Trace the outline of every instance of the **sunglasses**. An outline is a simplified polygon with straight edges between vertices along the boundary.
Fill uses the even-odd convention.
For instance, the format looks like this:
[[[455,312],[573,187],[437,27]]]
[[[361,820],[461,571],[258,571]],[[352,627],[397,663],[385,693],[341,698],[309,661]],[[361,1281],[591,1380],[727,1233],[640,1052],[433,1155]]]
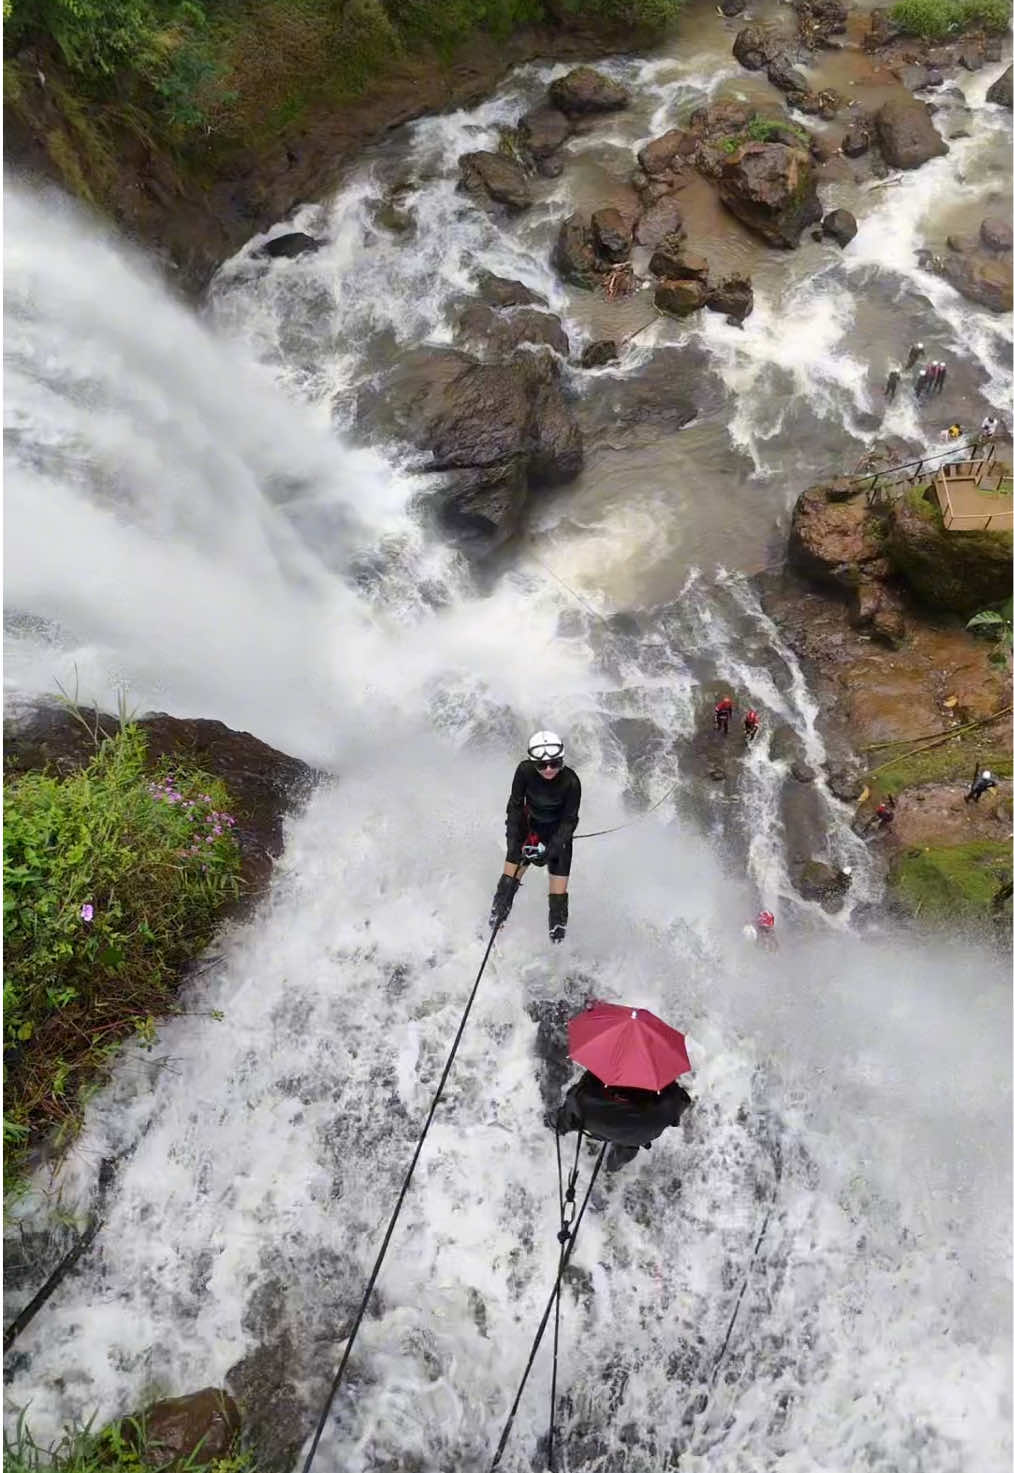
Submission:
[[[561,769],[564,764],[564,758],[561,756],[542,759],[538,758],[534,759],[539,770],[552,770],[557,771]]]

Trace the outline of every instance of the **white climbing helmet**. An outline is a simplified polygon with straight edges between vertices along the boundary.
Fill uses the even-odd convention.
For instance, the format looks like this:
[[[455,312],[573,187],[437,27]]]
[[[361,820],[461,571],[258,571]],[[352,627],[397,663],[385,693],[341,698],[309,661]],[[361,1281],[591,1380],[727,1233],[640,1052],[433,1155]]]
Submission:
[[[983,770],[980,775],[982,779],[988,780],[992,780],[992,773],[988,770]]]
[[[538,764],[560,761],[562,765],[564,754],[564,743],[561,737],[554,732],[547,730],[541,730],[536,732],[530,737],[527,750],[529,758]]]

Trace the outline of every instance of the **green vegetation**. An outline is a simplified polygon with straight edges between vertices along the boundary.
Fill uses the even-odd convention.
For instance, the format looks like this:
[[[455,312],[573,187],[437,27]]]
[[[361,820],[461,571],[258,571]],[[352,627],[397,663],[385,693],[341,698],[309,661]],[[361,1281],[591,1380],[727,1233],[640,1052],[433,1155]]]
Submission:
[[[929,783],[970,783],[975,765],[991,770],[999,777],[1014,777],[1014,762],[1009,754],[996,745],[996,726],[991,737],[987,727],[923,751],[891,761],[887,750],[878,755],[885,769],[867,778],[873,804],[890,792],[897,795],[906,789]],[[1005,722],[1010,718],[1000,718]]]
[[[126,1418],[113,1422],[99,1432],[93,1432],[90,1425],[66,1430],[61,1438],[49,1448],[42,1448],[33,1439],[23,1412],[13,1435],[4,1434],[4,1466],[8,1473],[155,1473],[155,1468],[164,1467],[164,1457],[149,1457],[148,1436],[144,1418]],[[255,1473],[251,1454],[235,1449],[227,1456],[209,1460],[202,1459],[199,1450],[184,1461],[172,1464],[177,1473]]]
[[[972,28],[1001,33],[1007,30],[1010,22],[1010,8],[1008,0],[900,0],[891,11],[892,18],[908,33],[930,38],[940,38]]]
[[[646,33],[659,31],[678,14],[683,0],[342,0],[89,0],[5,0],[5,57],[39,46],[59,56],[79,101],[92,112],[98,129],[139,123],[174,149],[205,146],[210,135],[243,145],[291,124],[313,100],[341,102],[360,95],[370,83],[423,52],[447,59],[468,35],[480,30],[500,39],[526,24],[592,19]],[[31,56],[8,83],[8,101],[17,109],[31,98],[37,61]]]
[[[1006,842],[981,840],[958,845],[911,850],[900,856],[892,866],[889,882],[893,895],[910,914],[926,919],[967,922],[989,918],[994,897],[1011,875],[1010,845]]]
[[[26,1147],[36,1133],[54,1125],[68,1130],[76,1122],[82,1091],[125,1035],[134,1032],[149,1041],[181,967],[207,942],[223,905],[238,893],[239,851],[224,785],[199,771],[146,765],[146,741],[141,729],[126,723],[114,738],[103,740],[89,766],[63,780],[35,772],[8,777],[4,794],[4,1086],[5,1192],[16,1183]]]
[[[803,150],[808,149],[809,143],[807,132],[802,126],[787,118],[768,118],[757,115],[753,118],[741,132],[723,137],[718,145],[722,152],[732,154],[745,144],[751,142],[785,141],[787,133]]]
[[[999,608],[982,610],[974,615],[966,624],[966,628],[991,638],[996,641],[998,648],[990,656],[991,662],[1006,665],[1014,648],[1014,599],[1008,598]]]

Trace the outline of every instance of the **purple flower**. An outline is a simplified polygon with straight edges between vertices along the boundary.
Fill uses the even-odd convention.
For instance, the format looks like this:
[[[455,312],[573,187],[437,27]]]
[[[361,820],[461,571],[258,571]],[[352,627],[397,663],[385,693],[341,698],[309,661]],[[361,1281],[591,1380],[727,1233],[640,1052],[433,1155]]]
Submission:
[[[93,920],[94,910],[92,903],[85,903],[81,906],[80,913],[80,918],[88,924]]]

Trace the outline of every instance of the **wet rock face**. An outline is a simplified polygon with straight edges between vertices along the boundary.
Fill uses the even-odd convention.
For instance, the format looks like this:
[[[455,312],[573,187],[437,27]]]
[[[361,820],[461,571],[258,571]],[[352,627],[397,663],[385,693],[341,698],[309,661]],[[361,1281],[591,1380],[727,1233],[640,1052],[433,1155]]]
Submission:
[[[592,231],[599,256],[612,263],[619,263],[628,260],[633,241],[633,234],[630,221],[614,208],[606,208],[593,213],[591,220]]]
[[[892,564],[919,599],[932,608],[951,611],[967,616],[990,604],[1000,602],[1010,595],[1012,542],[1011,533],[947,532],[938,513],[927,514],[903,498],[893,505],[888,523],[887,552]]]
[[[772,245],[784,248],[795,248],[804,229],[821,218],[822,209],[816,192],[813,162],[807,153],[781,143],[748,143],[736,151],[725,163],[718,187],[721,200],[741,221]]]
[[[1014,231],[1009,220],[1001,217],[987,217],[981,221],[979,234],[981,242],[988,250],[998,253],[1010,252],[1014,243]]]
[[[626,89],[600,72],[590,67],[579,67],[550,83],[549,94],[551,104],[568,118],[615,111],[627,107],[629,100],[629,94]]]
[[[582,368],[592,368],[606,365],[611,362],[618,361],[619,355],[616,342],[612,340],[599,340],[586,346],[581,355],[580,363]]]
[[[476,277],[479,298],[488,305],[500,308],[507,308],[528,305],[548,306],[547,300],[520,281],[500,277],[488,271],[479,271]]]
[[[316,252],[320,247],[321,242],[302,232],[290,232],[275,237],[264,244],[256,253],[275,258],[295,258],[302,254]]]
[[[483,363],[457,350],[422,347],[406,353],[382,383],[360,391],[356,414],[358,428],[367,434],[401,438],[425,454],[420,470],[446,473],[442,484],[427,500],[443,528],[480,555],[503,542],[519,528],[530,490],[535,486],[562,483],[577,475],[584,459],[581,432],[552,374],[537,356],[526,352],[510,363]]]
[[[559,317],[530,307],[519,307],[507,312],[497,311],[482,302],[472,304],[464,310],[459,319],[459,335],[467,341],[480,344],[496,357],[506,357],[523,344],[545,345],[565,358],[569,353],[569,340]]]
[[[916,168],[931,159],[949,152],[948,146],[936,131],[926,104],[914,98],[890,100],[882,105],[876,115],[876,130],[883,157],[890,166],[908,170]]]
[[[1014,279],[1010,254],[1003,256],[984,250],[974,250],[974,242],[966,241],[961,252],[951,251],[939,261],[934,263],[941,274],[966,298],[996,312],[1010,312],[1014,307]]]
[[[144,1415],[147,1437],[144,1459],[146,1464],[157,1469],[182,1467],[193,1457],[202,1465],[227,1456],[240,1430],[239,1411],[233,1398],[225,1390],[207,1387],[188,1395],[159,1401],[146,1409]],[[128,1421],[123,1432],[129,1446],[137,1441],[135,1424]]]
[[[874,523],[862,494],[850,496],[847,500],[830,499],[827,486],[814,486],[803,492],[794,505],[787,552],[790,564],[804,576],[843,592],[850,592],[860,580],[862,565],[879,562],[884,550],[874,530]]]
[[[793,66],[790,57],[783,52],[776,55],[768,64],[766,73],[769,81],[780,90],[789,93],[806,93],[808,89],[807,79],[803,73]]]
[[[829,236],[844,248],[855,236],[857,232],[857,223],[854,216],[849,211],[842,209],[836,209],[825,216],[821,223],[821,228],[825,236]]]
[[[527,178],[519,165],[504,155],[487,151],[477,151],[462,155],[458,161],[460,175],[459,188],[466,193],[498,202],[513,211],[520,211],[530,207],[532,201]]]
[[[1009,66],[1003,74],[987,90],[986,101],[1005,108],[1010,111],[1014,105],[1014,66]]]
[[[639,244],[648,248],[653,248],[664,242],[682,237],[683,218],[681,210],[675,201],[670,198],[663,198],[647,208],[635,227],[635,238]]]
[[[742,323],[753,310],[754,300],[751,278],[740,276],[731,276],[718,282],[711,290],[706,305],[711,310],[725,314],[733,322]]]
[[[679,128],[674,128],[645,145],[637,154],[638,162],[642,170],[650,177],[663,176],[684,160],[693,156],[696,150],[698,141],[691,133]]]
[[[609,268],[609,263],[598,255],[594,231],[588,218],[580,212],[576,212],[562,222],[552,258],[553,264],[563,279],[587,290],[594,290],[600,283],[603,276]]]
[[[518,124],[518,133],[529,153],[537,160],[543,160],[558,150],[571,134],[571,125],[565,114],[556,108],[547,105],[537,108],[522,116]]]
[[[679,317],[687,316],[704,307],[708,294],[707,285],[699,280],[690,279],[682,280],[662,280],[655,292],[654,302],[657,308],[666,314]]]
[[[736,60],[748,70],[762,70],[778,56],[784,54],[787,38],[780,30],[767,25],[753,24],[742,29],[736,36],[733,46],[733,54]]]

